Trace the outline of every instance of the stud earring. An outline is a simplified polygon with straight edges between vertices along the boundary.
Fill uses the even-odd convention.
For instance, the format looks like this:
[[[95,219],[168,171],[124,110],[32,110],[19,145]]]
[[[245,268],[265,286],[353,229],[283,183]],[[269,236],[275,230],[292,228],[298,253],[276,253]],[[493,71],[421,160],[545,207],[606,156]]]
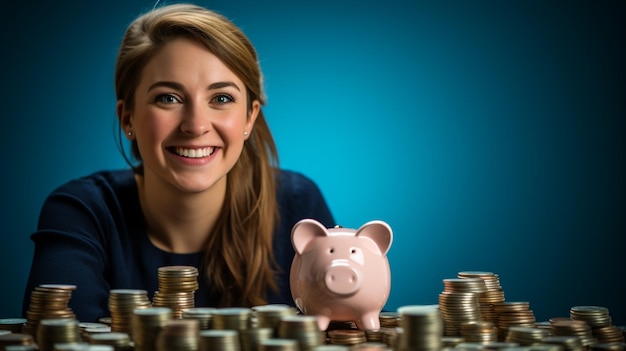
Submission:
[[[248,131],[244,131],[244,136],[248,136]]]
[[[128,131],[127,135],[130,136],[132,136],[132,131]]]

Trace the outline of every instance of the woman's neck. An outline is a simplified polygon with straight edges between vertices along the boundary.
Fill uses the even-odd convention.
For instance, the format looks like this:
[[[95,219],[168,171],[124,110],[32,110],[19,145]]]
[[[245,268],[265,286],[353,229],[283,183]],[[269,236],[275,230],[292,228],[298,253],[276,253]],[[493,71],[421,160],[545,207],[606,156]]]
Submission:
[[[154,177],[137,175],[136,180],[138,185],[139,197],[146,223],[147,233],[150,239],[155,246],[165,251],[176,253],[195,253],[203,250],[204,246],[218,219],[224,202],[226,190],[226,177],[219,181],[209,190],[198,193],[184,193],[168,184]]]

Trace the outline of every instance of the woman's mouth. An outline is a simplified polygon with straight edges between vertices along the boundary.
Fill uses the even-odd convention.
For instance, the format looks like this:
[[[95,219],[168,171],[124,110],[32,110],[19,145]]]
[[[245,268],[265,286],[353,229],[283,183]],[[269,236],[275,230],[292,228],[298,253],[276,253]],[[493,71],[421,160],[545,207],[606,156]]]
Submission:
[[[210,156],[214,153],[217,148],[215,147],[208,147],[192,149],[188,148],[180,147],[174,147],[169,150],[179,156],[190,158],[201,158]]]

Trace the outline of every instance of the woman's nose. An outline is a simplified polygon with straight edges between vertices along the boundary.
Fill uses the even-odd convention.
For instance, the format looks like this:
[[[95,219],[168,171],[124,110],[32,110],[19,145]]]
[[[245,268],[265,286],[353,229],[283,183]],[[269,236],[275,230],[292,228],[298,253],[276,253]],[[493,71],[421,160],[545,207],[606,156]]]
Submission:
[[[203,106],[200,104],[188,104],[185,109],[184,115],[180,127],[181,131],[186,134],[194,136],[198,136],[207,133],[211,130],[211,125],[210,112],[208,106]]]

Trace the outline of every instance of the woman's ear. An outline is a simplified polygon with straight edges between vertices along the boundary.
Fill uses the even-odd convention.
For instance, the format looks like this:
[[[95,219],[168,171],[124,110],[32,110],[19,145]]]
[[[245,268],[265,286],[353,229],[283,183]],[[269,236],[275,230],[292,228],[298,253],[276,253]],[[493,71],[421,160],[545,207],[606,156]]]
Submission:
[[[132,113],[128,110],[124,100],[118,100],[116,107],[118,117],[121,128],[128,139],[133,140],[134,138],[134,132],[132,126]]]
[[[258,100],[254,100],[252,104],[252,109],[248,112],[248,116],[244,133],[246,140],[250,137],[253,128],[257,117],[258,117],[261,108],[261,104]]]

